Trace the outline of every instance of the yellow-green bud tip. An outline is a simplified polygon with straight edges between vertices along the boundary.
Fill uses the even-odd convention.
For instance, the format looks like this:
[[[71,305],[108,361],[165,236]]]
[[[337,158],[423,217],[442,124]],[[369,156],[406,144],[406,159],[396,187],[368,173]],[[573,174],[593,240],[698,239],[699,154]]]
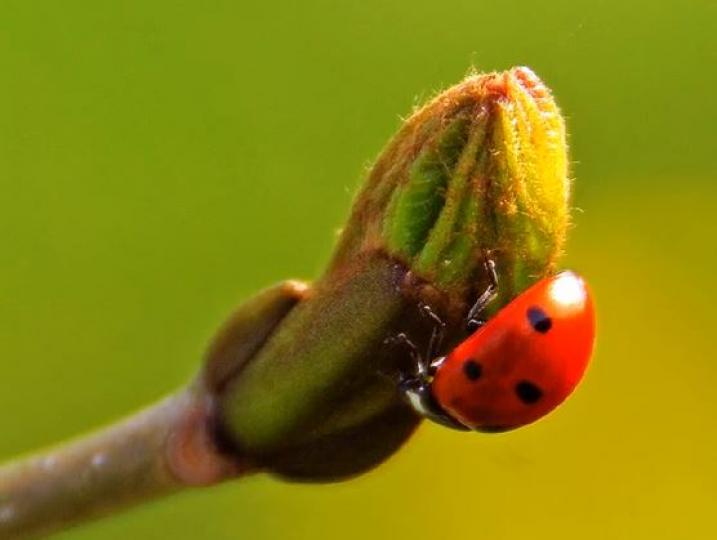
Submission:
[[[380,249],[404,263],[414,274],[460,298],[481,279],[483,255],[487,253],[496,261],[501,281],[501,297],[496,305],[505,303],[535,280],[552,271],[563,245],[568,222],[569,183],[564,122],[550,91],[529,68],[519,67],[504,72],[474,75],[440,94],[413,114],[379,157],[355,203],[353,214],[345,230],[334,266],[360,251]]]

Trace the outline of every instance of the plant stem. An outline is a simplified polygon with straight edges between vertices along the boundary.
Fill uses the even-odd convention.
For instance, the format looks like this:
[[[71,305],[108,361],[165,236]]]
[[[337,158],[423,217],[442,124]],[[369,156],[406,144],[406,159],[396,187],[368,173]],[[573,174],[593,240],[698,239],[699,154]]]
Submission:
[[[197,385],[175,394],[123,421],[96,433],[31,457],[0,467],[0,539],[31,538],[135,504],[191,486],[215,483],[248,470],[236,461],[231,461],[220,454],[211,442],[211,405],[201,387]]]
[[[226,322],[212,343],[199,376],[194,383],[163,400],[128,418],[97,432],[39,454],[0,466],[0,539],[13,539],[35,537],[188,487],[214,484],[250,471],[247,455],[234,449],[230,455],[222,451],[217,429],[216,391],[250,359],[273,331],[307,292],[307,285],[288,280],[262,291],[242,304]]]

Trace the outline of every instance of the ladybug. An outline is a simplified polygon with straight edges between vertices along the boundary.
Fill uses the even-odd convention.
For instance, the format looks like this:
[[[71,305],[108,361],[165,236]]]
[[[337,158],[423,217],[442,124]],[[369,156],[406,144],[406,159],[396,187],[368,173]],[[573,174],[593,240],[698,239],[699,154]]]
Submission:
[[[404,334],[398,336],[399,340],[410,345],[417,363],[416,374],[401,380],[400,387],[409,402],[418,413],[432,420],[455,429],[488,432],[503,432],[534,422],[554,409],[568,397],[582,378],[592,353],[595,329],[595,314],[591,293],[583,279],[571,271],[565,271],[539,281],[518,296],[486,322],[480,320],[479,315],[496,295],[497,279],[493,262],[487,259],[486,264],[492,283],[468,313],[468,326],[476,330],[445,356],[431,359],[441,337],[443,324],[426,306],[422,307],[436,322],[427,358],[421,359]]]

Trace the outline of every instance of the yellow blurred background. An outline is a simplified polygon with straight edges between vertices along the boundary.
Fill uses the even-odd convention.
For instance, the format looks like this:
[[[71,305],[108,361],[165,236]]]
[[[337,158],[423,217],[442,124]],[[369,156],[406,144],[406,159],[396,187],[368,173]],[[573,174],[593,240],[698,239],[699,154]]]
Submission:
[[[712,0],[566,1],[388,0],[283,2],[36,2],[1,0],[0,19],[0,460],[60,440],[127,413],[178,387],[195,372],[206,341],[230,309],[257,289],[287,277],[311,279],[320,271],[365,168],[415,104],[462,77],[473,66],[483,71],[529,64],[552,88],[566,115],[571,136],[576,212],[565,265],[580,271],[592,284],[600,311],[597,353],[583,386],[561,409],[533,426],[501,435],[462,434],[427,424],[393,459],[364,477],[337,485],[291,485],[263,476],[177,496],[56,536],[60,539],[278,539],[355,538],[716,539],[714,513],[717,503],[716,369],[713,336],[717,315],[713,270],[717,261],[717,167],[714,154],[717,6]]]

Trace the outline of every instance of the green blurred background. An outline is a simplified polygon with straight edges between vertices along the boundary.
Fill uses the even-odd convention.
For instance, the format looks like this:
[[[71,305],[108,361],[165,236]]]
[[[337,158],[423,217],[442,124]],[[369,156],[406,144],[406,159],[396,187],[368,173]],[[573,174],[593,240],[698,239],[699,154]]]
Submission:
[[[0,459],[77,434],[144,405],[185,382],[196,370],[204,345],[226,313],[255,290],[286,277],[312,278],[320,271],[366,166],[416,103],[458,80],[473,66],[482,70],[531,65],[553,90],[567,117],[571,137],[576,211],[566,264],[581,271],[593,285],[600,310],[597,356],[583,385],[565,407],[533,426],[503,435],[466,435],[426,424],[403,450],[371,474],[340,485],[289,485],[264,476],[177,496],[61,535],[57,539],[411,538],[660,539],[716,537],[717,464],[714,266],[717,262],[717,165],[715,161],[717,6],[713,0],[555,2],[425,0],[333,2],[127,1],[117,2],[0,0],[0,411]]]

